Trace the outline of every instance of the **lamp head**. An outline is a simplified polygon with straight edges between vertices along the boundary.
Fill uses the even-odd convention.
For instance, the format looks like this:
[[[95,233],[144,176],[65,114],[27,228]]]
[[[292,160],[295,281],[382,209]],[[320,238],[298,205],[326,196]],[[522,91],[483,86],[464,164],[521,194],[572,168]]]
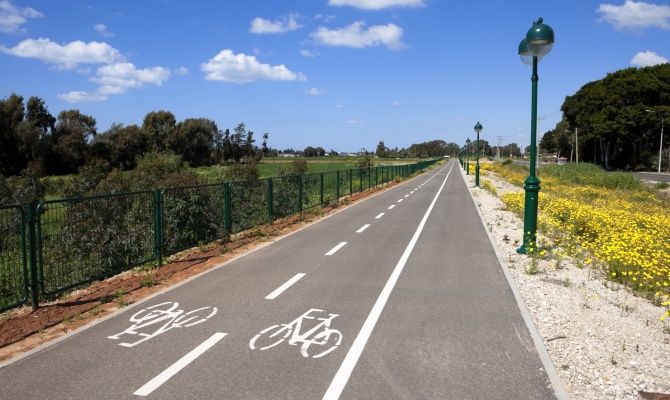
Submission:
[[[466,139],[466,143],[468,146],[471,142],[469,138]]]
[[[474,127],[475,132],[479,135],[480,133],[483,129],[482,125],[478,122],[477,123]]]
[[[543,23],[543,19],[539,18],[528,31],[525,38],[528,50],[533,56],[541,57],[549,53],[553,46],[555,40],[553,28]]]

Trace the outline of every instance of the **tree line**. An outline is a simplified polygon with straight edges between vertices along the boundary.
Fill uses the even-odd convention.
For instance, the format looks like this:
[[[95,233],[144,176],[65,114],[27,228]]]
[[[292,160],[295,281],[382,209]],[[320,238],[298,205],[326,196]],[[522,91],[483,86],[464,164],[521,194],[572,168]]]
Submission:
[[[605,169],[647,170],[657,165],[661,131],[661,118],[670,119],[670,63],[650,67],[624,69],[608,74],[605,78],[584,84],[574,95],[567,96],[561,108],[563,115],[561,120],[555,128],[545,133],[540,142],[541,149],[568,158],[576,152],[578,143],[579,160],[602,165]],[[663,165],[667,165],[668,151],[663,154]]]
[[[112,168],[133,169],[139,157],[152,152],[172,152],[194,167],[221,163],[257,160],[265,156],[277,155],[277,151],[268,147],[269,133],[263,133],[261,147],[257,146],[255,133],[241,123],[234,130],[220,130],[214,121],[204,118],[189,118],[178,122],[170,111],[152,111],[145,115],[141,126],[116,124],[102,133],[98,132],[95,118],[74,109],[62,111],[55,117],[49,112],[44,100],[38,97],[30,97],[26,103],[21,95],[13,94],[0,101],[0,174],[7,176],[18,175],[22,173],[38,176],[74,173],[82,166],[93,160],[102,159],[109,163]]]

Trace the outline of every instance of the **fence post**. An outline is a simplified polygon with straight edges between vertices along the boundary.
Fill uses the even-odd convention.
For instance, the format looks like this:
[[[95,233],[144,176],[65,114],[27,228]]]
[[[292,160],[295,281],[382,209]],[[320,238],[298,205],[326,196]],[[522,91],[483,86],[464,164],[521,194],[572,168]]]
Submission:
[[[320,203],[322,209],[324,206],[324,174],[322,173],[320,173]]]
[[[225,182],[223,187],[224,191],[224,229],[228,235],[232,234],[232,217],[231,190],[229,182]]]
[[[371,172],[372,170],[370,166],[368,168],[368,191],[371,187]]]
[[[157,265],[159,268],[162,264],[163,252],[163,224],[162,201],[163,191],[158,189],[154,191],[153,196],[154,230],[154,255],[157,260]]]
[[[30,282],[31,301],[33,310],[37,309],[39,305],[37,274],[37,245],[36,230],[37,220],[36,211],[38,204],[34,202],[27,205],[27,211],[29,256]]]
[[[267,209],[268,223],[272,224],[273,220],[273,179],[268,177],[267,182]]]
[[[298,209],[300,213],[303,211],[303,175],[297,175],[298,181]]]
[[[363,190],[363,169],[359,169],[359,192],[362,192]]]
[[[336,171],[336,205],[339,205],[340,191],[340,170]]]
[[[349,196],[353,195],[353,170],[350,169],[349,172]]]
[[[378,178],[379,167],[375,167],[375,187],[379,185]]]

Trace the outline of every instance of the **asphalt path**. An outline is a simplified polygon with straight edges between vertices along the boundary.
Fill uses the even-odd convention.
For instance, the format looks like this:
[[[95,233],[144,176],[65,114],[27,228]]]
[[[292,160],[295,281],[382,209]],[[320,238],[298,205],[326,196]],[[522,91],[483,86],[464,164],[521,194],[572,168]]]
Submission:
[[[419,398],[460,399],[550,399],[555,397],[538,353],[455,161],[449,163],[348,208],[321,221],[140,304],[0,369],[1,399],[204,399],[415,399]]]
[[[643,172],[635,172],[634,175],[640,179],[651,182],[670,182],[670,173]]]

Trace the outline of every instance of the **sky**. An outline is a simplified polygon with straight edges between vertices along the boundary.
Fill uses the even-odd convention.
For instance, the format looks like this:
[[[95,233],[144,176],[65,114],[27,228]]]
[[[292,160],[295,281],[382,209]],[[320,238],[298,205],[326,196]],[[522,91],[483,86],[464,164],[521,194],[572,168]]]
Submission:
[[[517,52],[518,44],[537,17],[553,28],[557,40],[552,50],[539,64],[539,133],[552,129],[561,117],[560,107],[565,97],[573,94],[583,85],[620,69],[665,63],[670,57],[670,2],[563,0],[559,1],[337,0],[252,0],[202,1],[168,0],[98,1],[0,0],[0,98],[14,94],[43,97],[52,115],[73,107],[96,118],[99,133],[116,123],[140,125],[146,112],[169,109],[179,120],[204,117],[214,120],[220,129],[233,128],[242,121],[259,136],[268,131],[271,147],[302,149],[309,145],[342,151],[374,150],[381,139],[390,148],[436,139],[459,143],[475,136],[473,128],[478,120],[484,127],[481,138],[492,144],[529,144],[531,93],[530,68],[520,62]]]

